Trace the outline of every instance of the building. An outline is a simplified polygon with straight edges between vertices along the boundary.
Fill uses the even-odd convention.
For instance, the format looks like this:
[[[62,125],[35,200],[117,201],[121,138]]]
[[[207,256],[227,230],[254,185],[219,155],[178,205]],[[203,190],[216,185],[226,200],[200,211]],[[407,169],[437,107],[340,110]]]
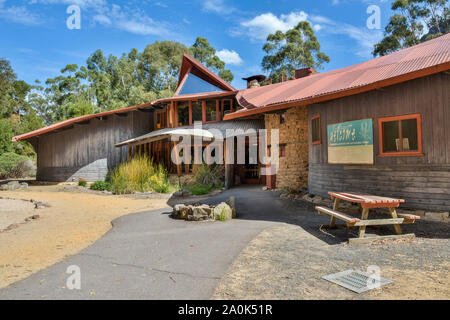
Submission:
[[[170,160],[170,151],[174,146],[169,137],[183,130],[195,136],[193,124],[197,121],[203,122],[203,137],[214,127],[224,130],[239,127],[249,129],[279,129],[280,139],[278,144],[267,143],[268,152],[278,149],[280,157],[276,176],[261,176],[262,163],[227,166],[227,187],[239,183],[267,183],[269,187],[298,189],[306,186],[312,194],[327,196],[327,191],[352,191],[404,198],[408,207],[447,211],[450,206],[450,101],[450,33],[435,39],[395,53],[359,64],[321,74],[309,69],[298,70],[296,79],[272,85],[258,86],[259,76],[250,77],[247,90],[237,90],[187,55],[183,59],[177,91],[174,97],[139,106],[73,119],[14,138],[31,142],[38,152],[38,179],[54,181],[100,178],[111,168],[136,153],[146,153],[180,175],[196,171],[193,165],[173,165]]]

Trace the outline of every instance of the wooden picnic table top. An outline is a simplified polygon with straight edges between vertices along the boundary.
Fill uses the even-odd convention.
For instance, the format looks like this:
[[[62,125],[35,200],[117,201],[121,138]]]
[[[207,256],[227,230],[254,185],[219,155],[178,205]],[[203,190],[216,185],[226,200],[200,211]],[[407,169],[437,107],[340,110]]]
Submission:
[[[367,195],[363,195],[355,193],[339,192],[329,192],[329,194],[332,198],[336,198],[347,201],[356,203],[360,203],[363,208],[392,208],[399,207],[400,203],[404,203],[406,200],[377,196]]]

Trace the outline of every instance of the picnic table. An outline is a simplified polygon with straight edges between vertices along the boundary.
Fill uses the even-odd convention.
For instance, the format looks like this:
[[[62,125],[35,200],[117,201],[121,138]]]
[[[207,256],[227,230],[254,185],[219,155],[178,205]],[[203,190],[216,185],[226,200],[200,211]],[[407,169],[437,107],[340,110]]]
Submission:
[[[330,224],[330,228],[335,228],[337,219],[345,221],[347,227],[359,227],[359,238],[348,239],[350,243],[366,243],[374,240],[400,238],[414,238],[415,234],[402,234],[402,230],[401,225],[414,223],[421,217],[413,215],[396,213],[396,209],[406,200],[376,196],[342,192],[328,192],[334,202],[333,209],[317,206],[316,209],[321,214],[326,214],[331,216]],[[389,236],[365,237],[366,226],[376,226],[378,225],[393,225],[396,233],[396,235]],[[361,219],[349,215],[338,211],[341,200],[359,204],[362,210]],[[369,219],[369,215],[370,209],[375,209],[377,208],[387,208],[392,218],[386,219]]]

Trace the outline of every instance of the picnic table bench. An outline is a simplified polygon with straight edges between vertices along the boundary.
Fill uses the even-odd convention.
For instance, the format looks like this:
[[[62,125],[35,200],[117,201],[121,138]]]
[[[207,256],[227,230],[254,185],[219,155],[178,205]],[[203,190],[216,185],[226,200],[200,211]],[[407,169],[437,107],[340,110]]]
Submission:
[[[328,192],[334,202],[333,209],[321,206],[315,207],[319,214],[331,215],[330,228],[335,228],[337,219],[344,221],[347,227],[359,227],[359,238],[348,239],[350,243],[366,243],[374,240],[400,238],[414,238],[415,234],[402,234],[401,224],[410,224],[421,218],[418,216],[407,214],[398,214],[396,210],[405,200],[384,197],[341,192]],[[397,235],[388,236],[370,237],[365,237],[366,226],[376,226],[378,225],[393,225]],[[341,200],[359,204],[362,209],[362,214],[361,219],[353,217],[345,213],[338,211]],[[392,218],[386,219],[368,219],[370,209],[376,208],[388,208]]]

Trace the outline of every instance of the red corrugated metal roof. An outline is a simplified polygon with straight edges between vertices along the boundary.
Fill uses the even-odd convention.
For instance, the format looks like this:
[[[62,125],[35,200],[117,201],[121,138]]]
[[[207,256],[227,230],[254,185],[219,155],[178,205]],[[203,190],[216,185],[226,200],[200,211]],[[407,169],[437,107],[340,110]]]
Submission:
[[[14,137],[12,140],[13,142],[16,141],[24,140],[56,130],[65,127],[69,126],[73,124],[83,122],[93,118],[105,116],[132,111],[135,110],[148,107],[154,104],[153,102],[148,103],[130,107],[114,110],[93,114],[85,115],[63,121],[49,126]]]
[[[109,111],[72,118],[37,130],[13,137],[13,141],[19,141],[24,140],[40,135],[47,133],[78,123],[86,121],[93,118],[105,116],[137,110],[138,109],[151,107],[163,103],[168,103],[172,101],[188,100],[197,99],[205,99],[225,96],[234,95],[237,91],[232,92],[228,91],[221,92],[215,92],[200,94],[181,95],[170,98],[159,99],[152,102],[135,106],[119,109]]]
[[[383,57],[378,58],[359,64],[328,72],[311,75],[307,77],[267,86],[239,91],[236,97],[240,105],[245,108],[225,116],[225,120],[236,118],[297,105],[305,105],[335,99],[341,97],[359,93],[425,76],[450,69],[450,33],[443,36]]]

